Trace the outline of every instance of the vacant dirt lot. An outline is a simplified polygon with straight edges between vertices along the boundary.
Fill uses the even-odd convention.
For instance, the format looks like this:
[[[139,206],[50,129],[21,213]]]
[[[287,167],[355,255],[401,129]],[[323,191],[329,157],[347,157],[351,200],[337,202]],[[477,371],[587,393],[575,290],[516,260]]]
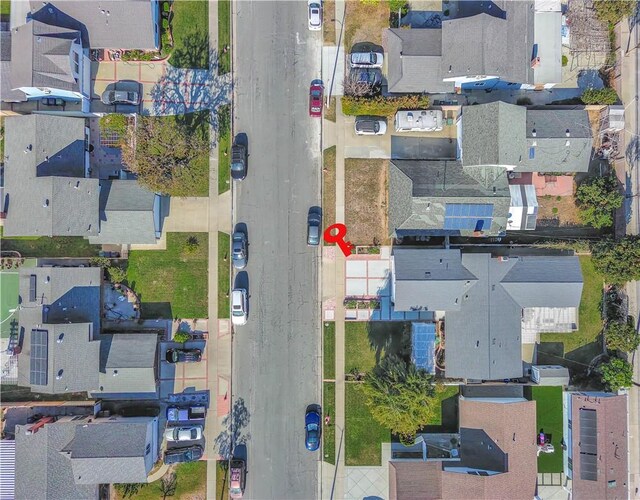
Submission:
[[[348,230],[348,240],[355,245],[363,245],[384,244],[388,243],[387,214],[387,182],[388,160],[380,159],[345,159],[345,219]]]
[[[383,29],[389,28],[389,18],[390,16],[389,5],[387,1],[381,1],[376,4],[365,4],[358,0],[351,0],[346,2],[346,23],[344,37],[345,50],[349,51],[354,43],[361,42],[369,42],[380,45],[382,44],[382,37]]]
[[[558,219],[560,226],[579,226],[583,225],[580,221],[578,214],[578,210],[575,205],[573,196],[564,196],[560,197],[552,196],[543,196],[538,198],[539,209],[538,216],[538,221],[546,219]]]

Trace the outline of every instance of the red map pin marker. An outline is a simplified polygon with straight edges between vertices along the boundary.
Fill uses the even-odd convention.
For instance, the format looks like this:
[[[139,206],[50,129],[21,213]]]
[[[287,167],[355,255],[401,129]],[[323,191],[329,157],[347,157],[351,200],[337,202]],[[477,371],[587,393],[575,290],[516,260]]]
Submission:
[[[350,243],[350,242],[343,240],[347,233],[347,229],[346,225],[340,223],[336,223],[328,227],[325,231],[323,235],[325,242],[330,243],[335,243],[338,245],[345,256],[346,257],[350,256],[355,246]]]

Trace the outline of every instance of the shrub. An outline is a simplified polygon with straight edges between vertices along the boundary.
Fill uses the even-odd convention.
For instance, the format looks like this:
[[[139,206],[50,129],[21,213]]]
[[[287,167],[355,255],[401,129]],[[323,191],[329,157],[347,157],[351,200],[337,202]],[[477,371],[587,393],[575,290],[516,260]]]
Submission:
[[[568,65],[568,57],[566,55],[562,55],[562,66],[564,67]]]
[[[121,114],[113,113],[115,114],[108,114],[100,118],[99,124],[101,131],[107,131],[117,133],[120,137],[124,137],[126,135],[128,123],[128,119],[125,115]]]
[[[394,115],[399,109],[421,109],[426,108],[430,105],[429,97],[425,95],[408,95],[399,97],[379,96],[371,98],[343,96],[341,100],[343,113],[346,115],[367,115],[390,116]]]
[[[628,281],[636,280],[640,280],[640,236],[626,236],[616,241],[609,239],[600,240],[594,244],[592,249],[594,266],[597,271],[604,276],[609,283],[622,284]]]
[[[611,350],[619,350],[623,352],[631,352],[636,350],[640,344],[640,333],[636,331],[635,327],[632,323],[612,322],[607,328],[605,332],[605,336],[607,348]]]
[[[406,4],[406,0],[389,0],[389,5],[390,11],[395,12],[404,8]]]
[[[106,268],[106,267],[110,266],[110,259],[109,259],[105,257],[92,257],[89,262],[91,266],[98,267]]]
[[[380,2],[380,0],[360,0],[360,2],[364,5],[368,5],[375,6],[379,4]]]
[[[625,17],[629,17],[632,16],[636,9],[637,0],[595,0],[593,6],[599,19],[606,22],[610,25],[614,25]]]
[[[109,279],[112,283],[117,284],[124,282],[126,279],[126,272],[121,267],[113,265],[109,265],[106,269]]]
[[[610,391],[615,392],[622,388],[629,387],[632,385],[633,377],[633,370],[631,364],[624,360],[616,357],[614,357],[607,363],[602,365],[600,369],[602,381]]]
[[[557,207],[553,207],[552,209],[552,213],[555,214],[559,213],[558,212],[558,208]]]
[[[190,236],[186,241],[183,246],[183,251],[187,254],[193,254],[197,251],[199,247],[199,242],[196,236]]]
[[[611,105],[618,102],[618,96],[614,88],[606,87],[600,89],[589,88],[584,91],[580,98],[583,103],[587,105],[599,104],[602,105]]]
[[[528,97],[520,97],[522,98],[518,98],[516,104],[519,105],[525,106],[532,105],[532,102],[530,98]]]
[[[164,18],[163,20],[162,18],[162,27],[164,30],[168,30],[169,26],[169,22],[168,19]]]
[[[581,220],[585,223],[597,228],[610,227],[613,223],[613,216],[614,210],[622,206],[624,199],[623,195],[618,192],[618,180],[614,173],[604,177],[594,177],[581,184],[576,191],[576,204],[580,211],[579,215]]]
[[[173,341],[179,343],[184,343],[190,340],[192,336],[188,333],[183,331],[179,331],[175,333],[173,337]]]
[[[168,13],[170,10],[170,6],[169,2],[163,2],[163,12]]]

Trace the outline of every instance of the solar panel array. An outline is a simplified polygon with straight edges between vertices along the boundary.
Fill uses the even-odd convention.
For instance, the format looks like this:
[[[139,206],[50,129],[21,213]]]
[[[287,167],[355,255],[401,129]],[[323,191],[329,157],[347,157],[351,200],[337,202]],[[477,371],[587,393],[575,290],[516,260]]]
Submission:
[[[33,329],[31,333],[30,374],[30,384],[35,385],[46,385],[48,380],[48,331]]]
[[[430,373],[435,373],[434,365],[435,359],[435,324],[431,323],[412,323],[412,358],[416,367],[424,369]]]
[[[453,230],[471,230],[478,231],[487,230],[491,227],[494,207],[492,204],[476,204],[454,203],[447,203],[445,206],[445,214],[444,229]]]
[[[597,410],[582,408],[579,411],[580,435],[580,478],[583,480],[597,481]]]

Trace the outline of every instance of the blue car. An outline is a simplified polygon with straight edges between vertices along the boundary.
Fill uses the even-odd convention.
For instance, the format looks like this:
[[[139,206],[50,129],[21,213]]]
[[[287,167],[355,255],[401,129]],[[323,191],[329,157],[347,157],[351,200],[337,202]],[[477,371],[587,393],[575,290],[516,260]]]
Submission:
[[[321,433],[321,422],[320,407],[317,405],[311,405],[306,409],[305,422],[305,445],[308,451],[314,451],[319,450]]]

